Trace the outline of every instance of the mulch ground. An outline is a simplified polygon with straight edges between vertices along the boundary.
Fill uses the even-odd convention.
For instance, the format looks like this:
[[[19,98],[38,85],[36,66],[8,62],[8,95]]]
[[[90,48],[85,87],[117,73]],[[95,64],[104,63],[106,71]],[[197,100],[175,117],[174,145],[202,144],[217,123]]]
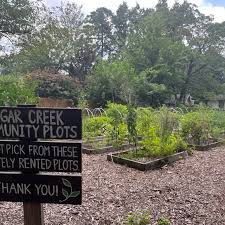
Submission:
[[[151,213],[153,224],[161,217],[170,219],[173,225],[195,225],[199,224],[204,225],[225,225],[225,147],[221,147],[205,152],[196,152],[186,160],[182,160],[171,166],[159,170],[144,172],[138,171],[106,161],[106,155],[83,155],[83,202],[82,206],[61,205],[46,204],[44,206],[45,225],[106,225],[117,224],[122,225],[124,219],[130,211],[143,210],[147,210]],[[0,202],[0,225],[19,225],[23,224],[23,212],[21,203],[6,203]]]

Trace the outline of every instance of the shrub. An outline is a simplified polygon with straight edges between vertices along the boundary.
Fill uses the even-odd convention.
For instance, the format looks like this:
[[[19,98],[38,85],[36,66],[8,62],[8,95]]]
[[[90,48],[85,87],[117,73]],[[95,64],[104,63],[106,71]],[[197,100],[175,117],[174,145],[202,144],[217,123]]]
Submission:
[[[221,136],[225,131],[225,113],[224,111],[220,111],[214,110],[212,112],[211,127],[212,125],[212,136],[216,138],[220,138]]]
[[[158,135],[159,131],[159,127],[152,127],[148,129],[148,133],[145,134],[144,138],[141,142],[141,146],[144,150],[146,152],[146,156],[149,157],[153,157],[166,156],[171,155],[182,150],[186,150],[187,146],[185,142],[183,141],[179,135],[173,134],[168,135],[166,139],[163,139]]]
[[[31,80],[29,76],[25,77],[20,77],[13,75],[5,75],[0,77],[0,105],[5,106],[15,106],[19,104],[36,104],[38,99],[36,95],[36,84],[35,82]]]
[[[98,116],[100,117],[95,117],[87,118],[83,120],[83,130],[84,138],[89,139],[87,138],[101,136],[103,135],[106,135],[108,130],[110,130],[109,125],[110,127],[109,121],[110,123],[110,118],[105,116]]]
[[[173,154],[182,150],[186,150],[187,146],[186,144],[179,135],[178,131],[179,127],[179,115],[170,111],[167,107],[162,107],[159,111],[155,111],[147,110],[149,111],[144,110],[144,114],[142,113],[143,117],[139,118],[139,129],[141,129],[141,133],[144,139],[140,143],[142,148],[145,152],[145,156],[151,157],[166,156]]]
[[[78,94],[79,92],[77,80],[76,82],[74,78],[67,76],[69,75],[56,74],[49,71],[36,71],[31,74],[33,81],[34,79],[37,83],[37,89],[39,97],[43,97],[47,98],[49,97],[53,98],[66,99],[71,99],[73,100],[75,105],[77,105],[78,101]]]
[[[181,134],[184,139],[189,143],[196,144],[200,144],[205,142],[209,140],[212,136],[212,126],[211,128],[212,115],[211,111],[210,111],[206,109],[202,108],[197,111],[193,112],[190,112],[184,115],[181,120],[181,127],[182,131]]]

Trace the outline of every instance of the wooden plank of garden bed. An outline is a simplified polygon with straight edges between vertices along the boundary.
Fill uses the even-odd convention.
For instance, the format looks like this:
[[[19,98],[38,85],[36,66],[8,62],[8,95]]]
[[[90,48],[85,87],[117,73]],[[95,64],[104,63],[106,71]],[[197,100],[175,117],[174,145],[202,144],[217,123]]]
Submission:
[[[112,152],[116,152],[121,150],[128,149],[134,146],[130,144],[125,144],[121,146],[116,148],[117,147],[109,146],[108,146],[100,148],[89,148],[84,146],[86,145],[83,145],[82,149],[82,153],[89,154],[100,154]]]
[[[225,144],[224,141],[224,140],[216,142],[206,145],[191,145],[193,144],[187,145],[192,148],[193,148],[198,151],[207,151],[213,148],[218,147],[224,144]]]
[[[107,160],[116,163],[123,165],[143,171],[149,170],[158,169],[164,166],[164,165],[171,164],[181,159],[186,159],[188,155],[187,151],[180,152],[172,155],[171,156],[163,157],[162,158],[153,160],[145,163],[134,160],[124,158],[119,156],[119,154],[129,152],[130,150],[126,151],[109,154],[107,156]]]

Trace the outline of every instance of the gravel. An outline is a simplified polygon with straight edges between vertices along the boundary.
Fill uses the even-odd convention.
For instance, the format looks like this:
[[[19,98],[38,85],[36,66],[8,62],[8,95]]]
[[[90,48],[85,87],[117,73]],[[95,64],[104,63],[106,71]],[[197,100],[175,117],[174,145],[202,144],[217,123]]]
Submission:
[[[122,224],[127,215],[130,211],[147,210],[152,216],[152,224],[156,224],[159,218],[168,218],[173,225],[195,225],[199,224],[204,225],[225,225],[225,147],[220,147],[206,152],[196,152],[186,160],[182,160],[176,163],[172,166],[165,167],[159,170],[143,172],[106,161],[106,155],[83,155],[83,202],[82,206],[48,204],[44,204],[45,225],[101,225]],[[23,211],[22,203],[16,203],[0,202],[0,225],[19,225],[23,224]]]

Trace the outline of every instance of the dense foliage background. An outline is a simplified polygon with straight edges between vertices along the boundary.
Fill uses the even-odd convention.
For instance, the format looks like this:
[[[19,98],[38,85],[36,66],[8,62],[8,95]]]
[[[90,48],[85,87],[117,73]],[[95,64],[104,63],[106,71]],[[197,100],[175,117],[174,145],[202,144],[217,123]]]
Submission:
[[[39,87],[39,92],[41,96],[69,97],[76,100],[81,99],[93,106],[104,106],[109,101],[120,103],[128,103],[136,105],[144,105],[159,106],[173,99],[176,104],[184,103],[187,95],[190,94],[195,100],[200,101],[218,94],[224,94],[225,76],[225,60],[224,56],[225,44],[225,23],[215,23],[212,17],[202,14],[195,5],[185,2],[181,4],[177,2],[170,9],[167,4],[167,0],[160,0],[155,8],[144,9],[137,5],[130,9],[125,2],[119,6],[115,13],[109,9],[101,7],[86,16],[82,13],[82,7],[74,3],[64,2],[58,7],[48,8],[41,0],[34,3],[28,0],[17,0],[13,1],[3,0],[2,8],[0,16],[0,33],[1,43],[0,47],[3,53],[0,57],[1,74],[7,74],[12,73],[18,76],[32,73],[34,70],[45,71],[38,79]],[[58,74],[56,79],[49,77],[46,71],[54,71],[53,75]],[[11,48],[6,48],[5,42],[11,42]],[[56,82],[61,73],[63,78]],[[63,85],[54,84],[58,82]],[[53,89],[49,88],[53,85]]]

